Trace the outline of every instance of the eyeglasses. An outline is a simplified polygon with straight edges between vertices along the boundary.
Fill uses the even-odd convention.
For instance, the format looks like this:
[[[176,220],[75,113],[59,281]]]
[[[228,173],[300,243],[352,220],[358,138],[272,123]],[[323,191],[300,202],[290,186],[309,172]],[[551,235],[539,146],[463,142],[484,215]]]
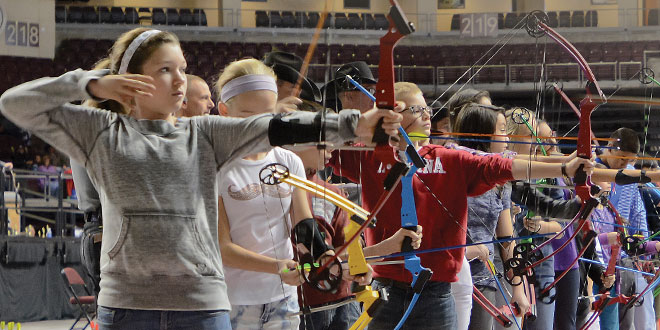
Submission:
[[[411,106],[399,112],[400,113],[404,112],[408,110],[415,116],[420,116],[424,113],[431,115],[432,111],[432,108],[428,106],[422,106],[414,105],[416,106]]]

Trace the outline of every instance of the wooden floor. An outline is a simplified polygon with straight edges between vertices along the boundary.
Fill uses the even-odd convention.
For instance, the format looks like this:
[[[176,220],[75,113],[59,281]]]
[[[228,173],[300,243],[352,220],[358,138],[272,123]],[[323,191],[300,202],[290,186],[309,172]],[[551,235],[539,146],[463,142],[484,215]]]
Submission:
[[[21,330],[69,330],[74,321],[73,319],[70,320],[56,320],[33,322],[21,323]],[[87,322],[82,320],[77,323],[75,329],[81,329]],[[90,330],[89,326],[84,330]],[[14,329],[18,329],[15,326]]]

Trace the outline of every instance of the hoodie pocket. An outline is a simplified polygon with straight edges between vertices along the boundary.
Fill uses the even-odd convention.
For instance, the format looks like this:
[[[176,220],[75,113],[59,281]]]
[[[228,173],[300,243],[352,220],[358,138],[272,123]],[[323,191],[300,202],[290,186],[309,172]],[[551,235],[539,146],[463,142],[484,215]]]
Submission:
[[[121,220],[121,228],[117,240],[108,253],[109,261],[103,272],[135,275],[136,276],[219,276],[218,272],[213,268],[208,247],[202,241],[194,216],[174,214],[146,213],[133,213],[124,215]]]

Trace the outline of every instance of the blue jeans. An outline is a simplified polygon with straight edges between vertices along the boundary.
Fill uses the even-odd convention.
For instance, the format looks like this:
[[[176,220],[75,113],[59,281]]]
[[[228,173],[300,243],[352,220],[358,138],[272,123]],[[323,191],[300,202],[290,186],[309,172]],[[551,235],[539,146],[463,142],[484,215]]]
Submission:
[[[619,319],[618,304],[611,304],[602,310],[600,317],[600,330],[619,330]],[[594,284],[593,287],[593,293],[597,295],[599,293],[599,289],[598,285]],[[610,292],[610,297],[615,297],[618,295],[613,288]]]
[[[305,321],[301,323],[300,330],[308,329],[313,330],[345,329],[349,329],[359,317],[361,313],[360,303],[355,302],[350,303],[336,308],[332,310],[321,311],[305,316]]]
[[[526,319],[523,326],[523,330],[542,330],[553,329],[554,316],[555,312],[555,302],[549,303],[544,302],[540,299],[536,299],[537,313],[537,318],[533,321]],[[537,280],[540,285],[535,286],[537,297],[540,292],[554,281],[554,277],[546,276],[539,276],[537,273]],[[549,291],[551,296],[556,294],[555,288],[553,288]]]
[[[451,285],[447,282],[428,282],[425,286],[417,302],[402,329],[414,329],[418,330],[431,329],[455,329],[457,325],[457,321],[454,300],[451,294]],[[377,280],[374,280],[372,287],[377,290],[385,287],[388,293],[388,302],[381,306],[375,314],[371,323],[369,323],[369,330],[375,330],[382,329],[391,330],[397,325],[407,308],[412,298],[413,293],[411,288],[404,289],[397,286],[385,285]]]
[[[556,292],[556,296],[554,317],[554,329],[576,329],[577,309],[577,303],[579,294],[580,280],[580,276],[579,269],[575,268],[570,270],[555,286]],[[560,275],[562,271],[556,271],[556,276]]]
[[[298,300],[297,295],[292,295],[281,300],[265,304],[253,305],[232,305],[231,318],[231,325],[233,329],[248,329],[293,330],[298,328],[300,323],[300,317],[290,315],[299,311]]]
[[[136,329],[145,330],[231,330],[229,315],[228,311],[224,310],[200,311],[165,311],[135,310],[104,307],[99,305],[98,310],[97,321],[100,330],[132,330]]]

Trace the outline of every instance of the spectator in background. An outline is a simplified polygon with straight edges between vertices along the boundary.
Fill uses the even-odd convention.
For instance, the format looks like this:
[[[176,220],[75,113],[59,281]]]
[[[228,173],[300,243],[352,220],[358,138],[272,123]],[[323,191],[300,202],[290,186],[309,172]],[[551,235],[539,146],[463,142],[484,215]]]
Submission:
[[[190,117],[204,115],[209,115],[215,105],[212,100],[210,88],[206,82],[201,77],[190,74],[186,75],[188,83],[184,100],[180,110],[174,114],[177,117]]]
[[[342,65],[337,71],[335,75],[335,79],[328,82],[322,89],[325,99],[326,106],[335,109],[358,109],[363,113],[374,108],[374,102],[366,95],[360,91],[346,79],[347,75],[356,81],[373,94],[375,94],[375,90],[377,81],[367,63],[363,61],[357,61]]]
[[[296,55],[291,53],[279,51],[274,51],[266,54],[264,58],[263,63],[272,68],[277,78],[276,82],[278,89],[278,102],[276,112],[280,113],[312,108],[322,102],[321,92],[314,82],[309,77],[301,77],[300,90],[297,95],[294,95],[295,91],[295,86],[301,75],[300,71],[303,63],[303,59]]]
[[[68,159],[67,157],[63,155],[53,147],[48,145],[47,150],[47,155],[49,156],[51,164],[55,166],[56,167],[62,167],[67,165],[68,163]]]
[[[42,164],[42,157],[40,154],[36,154],[35,153],[34,158],[31,162],[31,170],[36,171],[38,170],[39,166],[43,165]]]
[[[22,169],[26,168],[29,157],[29,156],[27,152],[27,148],[23,145],[19,145],[13,152],[12,161],[13,162],[15,167],[21,169]]]
[[[48,187],[49,189],[45,191],[52,196],[57,196],[58,191],[59,187],[58,175],[61,169],[51,164],[51,160],[49,155],[43,155],[43,164],[38,167],[38,171],[43,173],[54,174],[48,177]],[[40,179],[40,189],[46,189],[46,179]]]

